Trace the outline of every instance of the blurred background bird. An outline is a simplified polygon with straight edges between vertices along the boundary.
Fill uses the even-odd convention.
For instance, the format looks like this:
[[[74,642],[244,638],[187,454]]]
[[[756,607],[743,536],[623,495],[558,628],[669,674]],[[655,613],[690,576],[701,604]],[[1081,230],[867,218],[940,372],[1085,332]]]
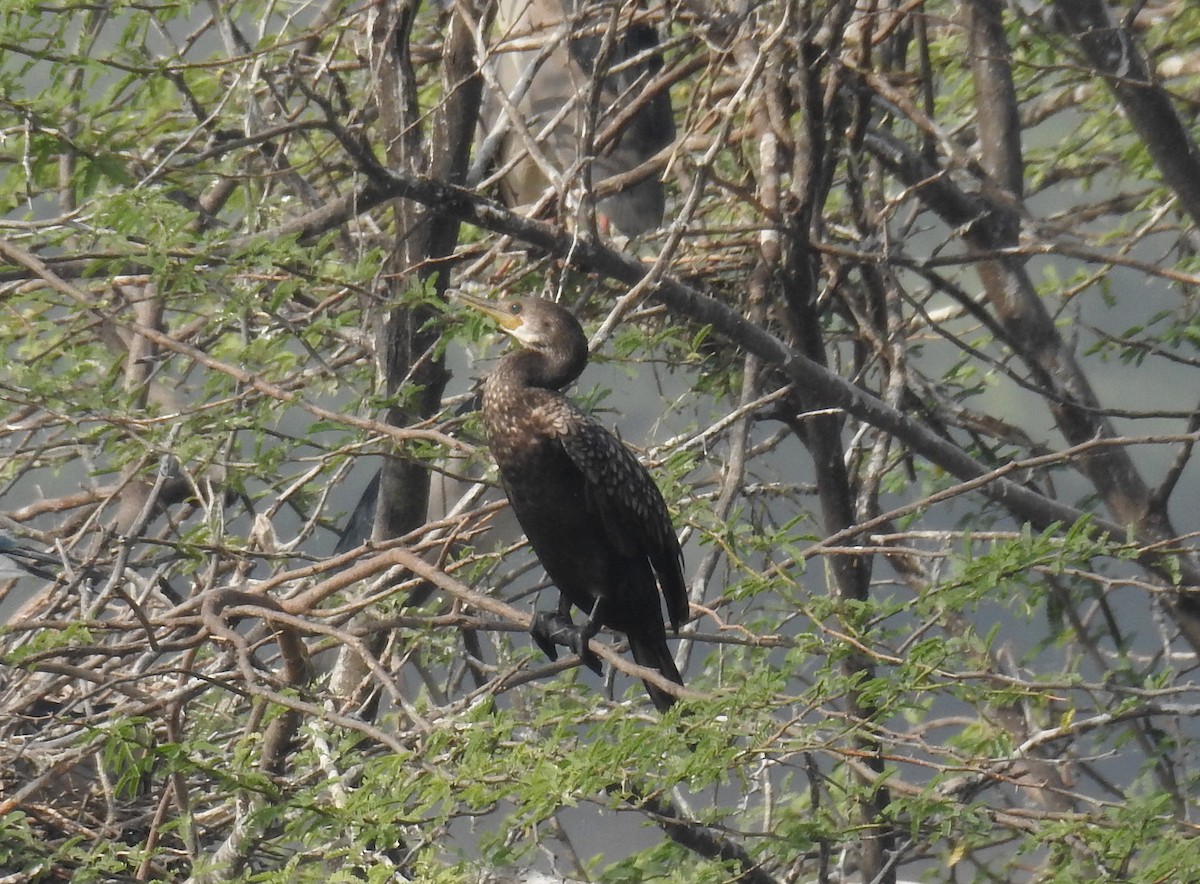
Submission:
[[[495,56],[493,88],[483,103],[484,126],[488,133],[479,153],[502,170],[501,193],[508,204],[524,211],[538,203],[550,187],[575,210],[587,168],[597,193],[596,218],[603,233],[611,226],[626,237],[634,237],[661,226],[666,204],[660,166],[649,161],[676,138],[671,103],[666,88],[650,87],[663,65],[657,31],[635,3],[624,4],[615,13],[612,5],[563,0],[499,0],[496,27],[501,43]]]

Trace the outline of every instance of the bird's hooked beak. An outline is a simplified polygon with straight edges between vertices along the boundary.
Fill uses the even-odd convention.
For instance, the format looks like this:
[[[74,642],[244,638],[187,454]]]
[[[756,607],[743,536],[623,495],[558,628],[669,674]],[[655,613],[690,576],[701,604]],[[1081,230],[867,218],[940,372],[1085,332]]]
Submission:
[[[508,308],[509,304],[489,301],[460,291],[455,291],[451,294],[456,300],[492,318],[500,325],[502,329],[511,334],[516,332],[523,325],[523,321],[520,315],[512,313]]]

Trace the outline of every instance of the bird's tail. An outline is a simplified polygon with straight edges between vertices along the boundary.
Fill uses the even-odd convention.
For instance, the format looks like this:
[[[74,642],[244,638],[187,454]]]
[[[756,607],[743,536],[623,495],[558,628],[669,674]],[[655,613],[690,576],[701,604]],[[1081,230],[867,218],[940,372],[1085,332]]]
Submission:
[[[682,686],[684,683],[665,640],[648,641],[628,636],[632,656],[639,665],[658,670],[665,678]],[[664,712],[675,703],[677,698],[647,681],[643,681],[644,685],[651,700],[660,712]]]

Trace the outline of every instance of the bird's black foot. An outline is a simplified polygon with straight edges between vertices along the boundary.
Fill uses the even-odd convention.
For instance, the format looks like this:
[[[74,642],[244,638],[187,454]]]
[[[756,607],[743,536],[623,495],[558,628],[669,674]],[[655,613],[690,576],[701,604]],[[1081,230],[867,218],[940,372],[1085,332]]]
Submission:
[[[541,611],[536,611],[533,617],[530,629],[531,636],[540,649],[553,661],[558,659],[557,643],[556,639],[563,634],[564,629],[573,628],[573,624],[557,612]]]
[[[602,666],[600,660],[588,646],[588,641],[594,632],[588,633],[587,627],[576,626],[571,619],[560,611],[537,611],[534,616],[530,631],[533,639],[540,649],[552,660],[558,660],[557,646],[560,645],[569,649],[579,656],[582,663],[597,674],[602,674]]]

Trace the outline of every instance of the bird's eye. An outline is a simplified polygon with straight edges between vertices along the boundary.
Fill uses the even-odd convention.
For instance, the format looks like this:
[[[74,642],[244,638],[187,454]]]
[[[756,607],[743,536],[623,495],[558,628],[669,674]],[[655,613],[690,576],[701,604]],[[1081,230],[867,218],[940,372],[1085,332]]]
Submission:
[[[518,302],[514,302],[509,305],[509,311],[514,315],[519,315],[522,311],[522,305]]]

